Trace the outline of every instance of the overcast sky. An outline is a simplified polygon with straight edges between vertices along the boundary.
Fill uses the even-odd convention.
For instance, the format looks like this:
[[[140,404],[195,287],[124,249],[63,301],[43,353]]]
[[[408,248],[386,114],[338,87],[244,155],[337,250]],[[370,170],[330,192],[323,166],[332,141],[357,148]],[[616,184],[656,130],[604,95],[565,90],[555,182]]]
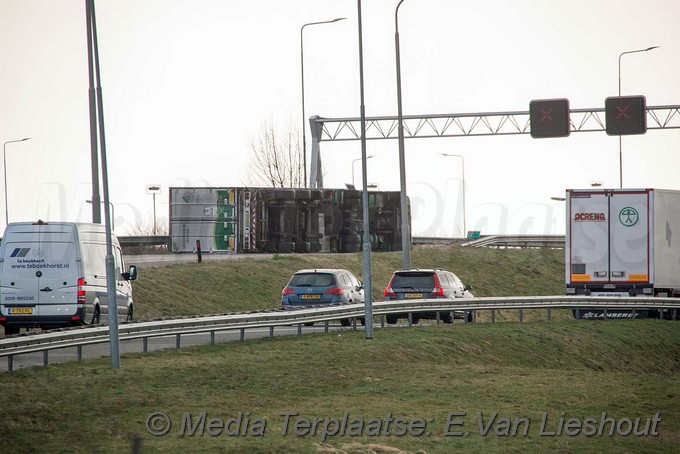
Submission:
[[[306,114],[332,118],[359,116],[357,1],[345,0],[96,0],[111,200],[115,207],[115,232],[121,234],[152,220],[152,200],[146,185],[159,184],[163,190],[156,200],[157,220],[167,223],[169,186],[242,186],[248,183],[249,141],[270,120],[280,131],[301,127],[300,28],[304,23],[347,17],[340,22],[304,28]],[[404,115],[526,111],[532,99],[568,98],[572,109],[604,107],[604,98],[618,94],[618,56],[620,52],[660,45],[653,51],[623,56],[621,67],[623,95],[646,95],[648,106],[680,105],[680,2],[676,0],[582,0],[560,1],[516,0],[405,0],[399,11]],[[85,0],[0,0],[0,142],[30,137],[30,141],[6,144],[9,220],[91,220],[90,160]],[[563,195],[566,188],[583,188],[598,180],[606,187],[619,187],[619,138],[593,131],[558,139],[532,139],[529,135],[406,140],[408,194],[413,206],[413,235],[460,236],[463,230],[462,159],[442,157],[440,152],[464,156],[466,228],[487,233],[564,233],[564,206],[550,197]],[[367,116],[397,115],[393,16],[398,0],[363,0],[365,103]],[[665,129],[623,138],[623,186],[680,189],[680,129]],[[397,140],[368,141],[368,181],[383,190],[399,190]],[[360,141],[321,143],[325,186],[340,188],[352,180],[352,161],[360,156]],[[354,169],[360,181],[359,162]]]

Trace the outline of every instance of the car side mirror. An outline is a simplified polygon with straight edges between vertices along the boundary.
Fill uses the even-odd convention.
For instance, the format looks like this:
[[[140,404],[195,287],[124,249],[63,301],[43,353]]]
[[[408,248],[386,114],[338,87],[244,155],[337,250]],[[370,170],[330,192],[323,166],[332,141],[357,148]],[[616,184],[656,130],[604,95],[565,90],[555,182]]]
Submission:
[[[136,280],[137,278],[137,269],[136,265],[130,265],[129,268],[128,272],[122,273],[122,275],[124,279],[129,281]]]
[[[473,288],[472,287],[470,284],[466,284],[464,287],[464,290],[469,291]]]
[[[359,283],[359,284],[360,285],[356,286],[356,290],[359,291],[364,289],[364,287],[363,283]]]

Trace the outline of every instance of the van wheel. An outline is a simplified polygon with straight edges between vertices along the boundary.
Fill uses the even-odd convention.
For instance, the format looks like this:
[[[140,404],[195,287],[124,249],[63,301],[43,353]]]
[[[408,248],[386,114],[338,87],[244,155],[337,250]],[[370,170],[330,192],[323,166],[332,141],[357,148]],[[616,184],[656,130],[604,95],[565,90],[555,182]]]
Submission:
[[[128,314],[127,315],[126,322],[129,322],[133,320],[133,308],[132,304],[129,308]]]
[[[20,328],[12,326],[5,326],[4,332],[5,330],[5,335],[12,335],[17,334],[20,332]]]
[[[397,323],[398,319],[399,318],[395,315],[386,315],[386,320],[388,324],[393,325]]]
[[[96,305],[95,307],[93,316],[91,324],[94,325],[99,324],[100,322],[100,309],[99,305]]]
[[[341,322],[341,326],[345,327],[349,327],[351,323],[350,320],[351,319],[341,319],[340,322]]]

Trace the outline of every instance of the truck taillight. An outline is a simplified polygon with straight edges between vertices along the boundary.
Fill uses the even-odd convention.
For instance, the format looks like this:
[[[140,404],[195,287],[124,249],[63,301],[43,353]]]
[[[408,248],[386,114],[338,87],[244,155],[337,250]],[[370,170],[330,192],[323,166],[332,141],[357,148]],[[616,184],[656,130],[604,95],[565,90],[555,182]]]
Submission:
[[[85,304],[86,300],[86,298],[85,291],[83,287],[85,284],[85,279],[82,277],[78,279],[77,284],[77,304]]]
[[[326,294],[343,295],[343,289],[339,287],[334,287],[336,288],[330,288],[326,290],[325,291],[324,293]]]
[[[433,276],[434,286],[433,291],[432,289],[430,297],[444,297],[445,295],[437,275],[435,273]]]
[[[282,292],[282,296],[295,294],[295,291],[289,287],[285,287]]]

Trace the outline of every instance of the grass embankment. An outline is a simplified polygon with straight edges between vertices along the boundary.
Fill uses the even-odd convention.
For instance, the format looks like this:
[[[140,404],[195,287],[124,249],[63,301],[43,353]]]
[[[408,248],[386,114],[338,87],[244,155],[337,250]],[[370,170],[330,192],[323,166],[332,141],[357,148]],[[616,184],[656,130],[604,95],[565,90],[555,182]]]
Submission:
[[[680,333],[676,321],[617,321],[606,322],[560,321],[528,323],[485,323],[377,330],[374,340],[366,341],[358,330],[261,340],[124,356],[119,370],[111,370],[107,359],[26,369],[0,375],[0,430],[4,452],[129,452],[135,438],[143,445],[143,452],[331,452],[335,453],[468,452],[676,452],[680,437]],[[314,435],[302,423],[313,418],[341,418],[347,412],[346,436],[330,435],[338,428],[329,419],[324,442],[322,424]],[[168,434],[153,437],[145,426],[150,413],[163,412],[173,421]],[[561,419],[576,418],[593,428],[571,429],[580,435],[558,434]],[[388,414],[414,423],[411,433],[395,420],[387,427]],[[203,436],[195,426],[202,411],[207,415]],[[623,435],[639,417],[638,431],[649,435]],[[282,435],[286,413],[298,413],[289,420],[288,435]],[[229,430],[241,430],[250,435],[228,436],[223,425]],[[602,418],[612,418],[621,425],[610,435],[612,426]],[[484,436],[485,429],[496,411],[498,415]],[[192,421],[182,434],[183,417]],[[377,421],[382,421],[381,434],[376,436]],[[241,425],[232,420],[242,412]],[[419,436],[420,419],[425,428]],[[384,430],[397,431],[388,437]],[[162,429],[159,421],[151,428]]]
[[[135,310],[136,318],[143,319],[158,317],[214,314],[279,308],[282,289],[295,271],[306,268],[346,268],[363,281],[363,256],[359,253],[323,255],[315,254],[280,255],[270,259],[259,258],[195,263],[155,268],[140,269],[140,279],[134,283]],[[475,296],[559,295],[564,293],[564,251],[547,249],[512,249],[464,248],[457,245],[447,246],[419,246],[413,248],[411,260],[413,267],[447,269],[457,274],[464,282],[472,285]],[[402,256],[400,252],[372,254],[372,293],[374,302],[383,300],[383,292],[394,270],[402,268]]]

